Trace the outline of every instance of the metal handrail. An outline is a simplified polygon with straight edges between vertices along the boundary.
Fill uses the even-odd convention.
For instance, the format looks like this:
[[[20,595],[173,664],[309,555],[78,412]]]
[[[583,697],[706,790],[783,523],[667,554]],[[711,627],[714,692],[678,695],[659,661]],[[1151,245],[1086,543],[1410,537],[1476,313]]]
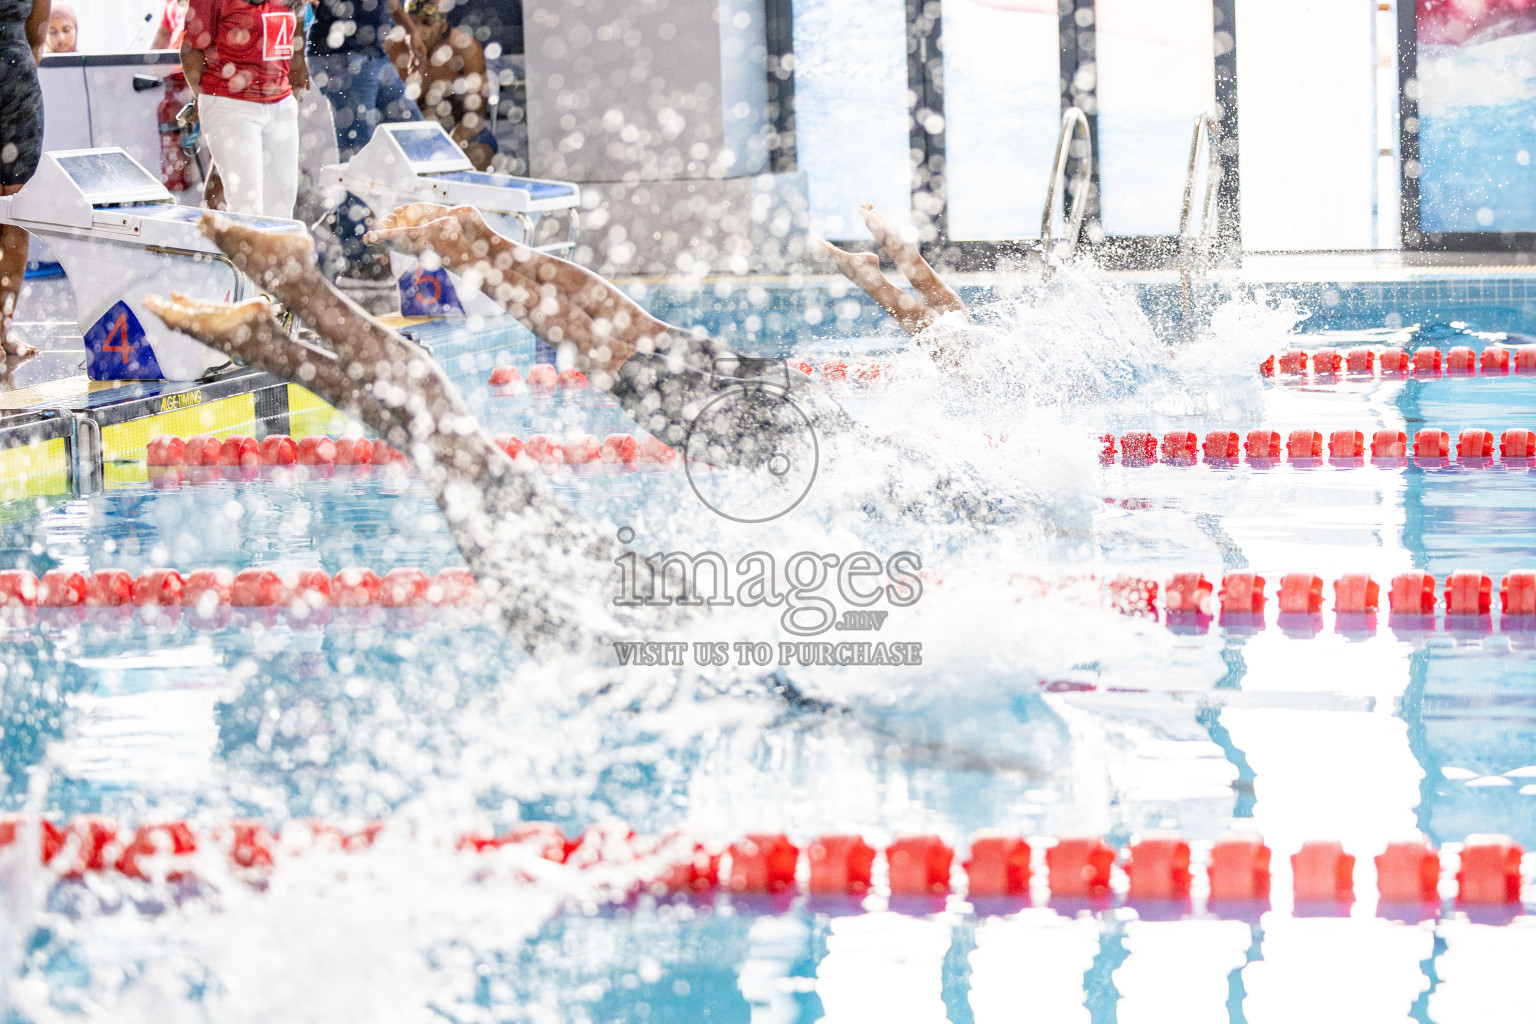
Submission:
[[[1041,252],[1046,258],[1046,274],[1051,272],[1053,256],[1064,261],[1075,253],[1087,207],[1087,197],[1092,174],[1092,148],[1091,133],[1086,114],[1080,108],[1073,106],[1064,111],[1041,223]],[[1066,167],[1071,154],[1071,144],[1080,131],[1084,144],[1084,150],[1068,193],[1073,199],[1065,237],[1058,241],[1052,238],[1052,224],[1056,206],[1066,185]]]
[[[1219,188],[1222,175],[1216,122],[1210,113],[1202,113],[1196,117],[1192,138],[1179,224],[1179,265],[1182,323],[1186,341],[1194,337],[1193,285],[1196,274],[1205,272],[1210,262],[1214,242],[1219,232]],[[1205,190],[1197,206],[1196,195],[1202,141],[1207,153]]]
[[[1216,124],[1211,114],[1203,113],[1196,117],[1189,157],[1179,225],[1180,253],[1183,258],[1193,255],[1202,258],[1208,254],[1218,230],[1218,209],[1219,187],[1222,174]],[[1200,165],[1200,151],[1203,140],[1207,151],[1207,165],[1206,186],[1198,211],[1199,221],[1191,232],[1191,221],[1196,214],[1195,193]]]

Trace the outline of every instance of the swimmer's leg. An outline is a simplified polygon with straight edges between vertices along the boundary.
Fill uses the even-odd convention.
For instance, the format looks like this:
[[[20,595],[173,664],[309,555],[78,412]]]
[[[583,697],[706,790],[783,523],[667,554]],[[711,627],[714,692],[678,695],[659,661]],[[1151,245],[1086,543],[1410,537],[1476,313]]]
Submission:
[[[396,244],[419,253],[429,250],[434,251],[446,266],[459,274],[473,269],[480,277],[483,291],[504,306],[523,299],[506,291],[528,281],[557,290],[593,321],[608,321],[610,333],[633,344],[662,336],[677,329],[653,317],[615,285],[586,268],[511,240],[494,231],[474,207],[463,206],[450,208],[434,204],[419,203],[401,207],[378,221],[369,237],[376,241]]]
[[[330,403],[366,424],[399,447],[408,444],[410,435],[396,412],[381,405],[366,387],[349,377],[335,355],[289,337],[273,315],[269,304],[258,298],[234,304],[201,300],[174,292],[170,301],[154,295],[145,296],[145,305],[170,327],[195,338],[243,363],[287,380],[297,381]]]
[[[866,204],[858,211],[877,243],[881,246],[926,302],[938,313],[958,312],[965,315],[966,309],[962,300],[937,274],[922,256],[916,245],[904,239],[898,227],[870,204]]]
[[[934,310],[919,298],[904,291],[892,284],[879,269],[879,257],[872,253],[851,253],[823,241],[826,253],[836,264],[843,275],[858,286],[889,314],[894,317],[908,335],[917,335],[937,318]]]
[[[537,655],[597,647],[632,635],[632,625],[594,595],[610,594],[615,560],[622,549],[558,500],[538,475],[513,463],[467,413],[452,381],[442,377],[443,394],[434,400],[426,394],[439,383],[420,362],[421,349],[345,302],[302,258],[302,246],[214,221],[205,228],[240,266],[278,293],[291,310],[300,311],[339,354],[330,368],[309,348],[286,338],[266,305],[154,301],[176,326],[229,353],[250,356],[258,365],[343,404],[360,388],[373,402],[358,401],[359,418],[381,432],[405,426],[413,443],[401,448],[412,458],[446,516],[454,540],[488,600],[497,609],[513,637]],[[314,378],[305,379],[304,366],[316,369]]]
[[[6,225],[0,231],[0,386],[7,388],[14,387],[13,373],[18,367],[38,354],[36,348],[14,339],[10,335],[15,309],[23,283],[29,240],[28,232],[14,225]],[[6,186],[3,191],[7,196],[20,191],[20,186]]]

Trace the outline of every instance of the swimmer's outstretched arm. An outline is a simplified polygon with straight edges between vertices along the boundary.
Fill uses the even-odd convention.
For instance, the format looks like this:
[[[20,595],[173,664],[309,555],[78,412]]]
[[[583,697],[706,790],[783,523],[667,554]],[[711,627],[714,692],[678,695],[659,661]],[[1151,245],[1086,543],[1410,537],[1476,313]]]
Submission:
[[[382,433],[404,428],[409,443],[399,446],[414,460],[445,514],[456,543],[489,602],[496,607],[514,637],[534,653],[568,651],[633,637],[633,629],[608,602],[619,547],[553,496],[545,482],[511,461],[471,416],[455,386],[420,347],[383,326],[334,290],[316,270],[311,242],[302,236],[266,234],[208,215],[201,226],[246,273],[262,283],[336,349],[334,364],[285,336],[264,304],[155,302],[172,325],[231,355],[251,355],[256,365],[294,381],[343,406],[351,401],[365,423]]]

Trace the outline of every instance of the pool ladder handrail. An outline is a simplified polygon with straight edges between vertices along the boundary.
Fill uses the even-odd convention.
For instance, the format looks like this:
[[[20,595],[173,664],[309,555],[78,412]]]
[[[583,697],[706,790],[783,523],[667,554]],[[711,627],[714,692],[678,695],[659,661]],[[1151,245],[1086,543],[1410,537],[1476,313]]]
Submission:
[[[1193,131],[1179,225],[1180,260],[1188,260],[1191,256],[1202,259],[1208,257],[1219,228],[1219,188],[1222,175],[1216,121],[1208,111],[1197,115]],[[1200,153],[1203,140],[1207,153],[1207,173],[1204,194],[1197,210],[1195,202],[1195,194],[1200,166]],[[1199,220],[1191,231],[1191,221],[1198,214]]]
[[[1061,128],[1041,221],[1040,248],[1044,261],[1044,273],[1048,278],[1054,269],[1053,258],[1064,262],[1075,254],[1088,204],[1087,200],[1092,176],[1092,148],[1091,131],[1086,114],[1079,107],[1073,106],[1063,111]],[[1065,188],[1072,199],[1071,211],[1067,218],[1066,235],[1058,241],[1051,236],[1055,208]],[[1066,170],[1073,143],[1080,131],[1084,148],[1070,187],[1066,187]]]
[[[1212,113],[1203,112],[1195,118],[1180,216],[1178,265],[1180,273],[1181,299],[1186,335],[1192,330],[1193,288],[1194,279],[1209,269],[1220,225],[1219,197],[1222,174],[1217,124]],[[1204,192],[1197,205],[1196,193],[1200,170],[1202,141],[1206,152],[1206,176]]]

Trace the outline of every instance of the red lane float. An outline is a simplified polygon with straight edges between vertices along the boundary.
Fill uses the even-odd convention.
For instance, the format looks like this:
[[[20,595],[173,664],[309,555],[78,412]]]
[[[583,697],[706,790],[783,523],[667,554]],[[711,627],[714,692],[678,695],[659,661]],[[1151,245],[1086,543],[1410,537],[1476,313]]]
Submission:
[[[1123,464],[1140,466],[1156,463],[1157,459],[1158,441],[1155,435],[1146,431],[1131,431],[1119,438]]]
[[[1503,614],[1517,616],[1536,616],[1536,572],[1528,571],[1517,571],[1509,574],[1502,579],[1500,587],[1500,604]]]
[[[1226,462],[1236,462],[1240,455],[1240,439],[1237,432],[1229,430],[1210,431],[1206,436],[1202,447],[1207,462],[1217,461]]]
[[[886,848],[886,855],[890,890],[895,895],[941,895],[949,891],[954,852],[940,837],[929,835],[897,839]]]
[[[1371,455],[1373,459],[1401,459],[1406,457],[1407,449],[1407,440],[1405,432],[1400,430],[1385,429],[1374,432],[1371,445]]]
[[[870,887],[875,850],[858,835],[831,835],[817,838],[808,845],[805,851],[809,867],[808,891],[814,894],[863,895]]]
[[[833,358],[821,362],[818,367],[818,373],[823,381],[843,381],[847,379],[847,364],[845,360],[838,358]]]
[[[553,437],[547,434],[536,434],[525,440],[522,452],[536,463],[551,465],[564,462],[564,456],[559,444]]]
[[[1264,591],[1266,582],[1263,576],[1248,572],[1226,574],[1223,579],[1219,597],[1222,613],[1227,614],[1254,615],[1263,613],[1266,600]]]
[[[1410,572],[1397,575],[1392,579],[1389,594],[1389,607],[1393,613],[1412,616],[1433,615],[1436,602],[1434,578],[1430,574],[1419,572]]]
[[[1002,897],[1027,894],[1031,877],[1031,848],[1024,839],[1010,835],[983,833],[973,838],[969,857],[964,864],[970,895]]]
[[[0,573],[0,606],[35,607],[39,602],[38,594],[39,584],[35,575],[29,571],[21,570],[7,570]]]
[[[1491,595],[1492,585],[1489,577],[1478,572],[1455,572],[1447,579],[1444,590],[1444,597],[1447,613],[1453,615],[1479,615],[1488,613],[1491,608]]]
[[[1132,844],[1125,868],[1129,881],[1129,896],[1133,899],[1182,899],[1189,896],[1191,879],[1189,843],[1176,836],[1159,834],[1147,836]]]
[[[1293,573],[1282,576],[1277,599],[1279,608],[1282,613],[1293,614],[1313,614],[1321,611],[1323,588],[1323,579],[1315,574],[1305,573]]]
[[[421,607],[427,604],[432,580],[418,568],[396,568],[388,572],[381,580],[378,595],[378,603],[385,608],[400,608]]]
[[[1278,432],[1270,430],[1255,430],[1248,433],[1244,446],[1245,453],[1250,461],[1278,461],[1280,457],[1280,436]]]
[[[1164,461],[1173,464],[1194,464],[1198,459],[1198,443],[1196,434],[1188,431],[1173,431],[1165,434],[1161,444],[1161,451]]]
[[[1506,836],[1468,836],[1461,852],[1460,866],[1456,874],[1458,886],[1458,901],[1464,904],[1480,904],[1503,905],[1518,903],[1521,895],[1521,881],[1520,868],[1523,850]]]
[[[1343,851],[1342,843],[1311,841],[1304,843],[1299,851],[1292,856],[1293,890],[1297,901],[1346,902],[1354,899],[1353,878],[1355,857]]]
[[[564,461],[568,465],[586,464],[600,460],[601,448],[600,442],[591,434],[578,434],[566,438],[560,446]]]
[[[1477,365],[1477,353],[1469,347],[1458,346],[1450,349],[1445,355],[1445,369],[1448,375],[1471,375],[1476,373]]]
[[[1065,837],[1045,851],[1050,890],[1053,895],[1060,896],[1097,899],[1108,895],[1111,869],[1116,859],[1114,850],[1098,837]]]
[[[1374,858],[1378,877],[1378,891],[1382,900],[1388,902],[1428,902],[1438,900],[1438,884],[1440,873],[1440,864],[1438,852],[1426,840],[1390,842],[1384,852]]]
[[[1350,614],[1363,614],[1376,611],[1379,603],[1379,585],[1366,574],[1346,574],[1334,582],[1336,612]]]
[[[1164,604],[1168,613],[1205,614],[1210,614],[1213,585],[1201,573],[1183,573],[1174,575],[1166,583],[1164,589]]]
[[[728,881],[729,888],[735,892],[751,894],[771,894],[786,891],[794,885],[799,850],[783,834],[756,834],[747,836],[730,846],[731,868]]]
[[[86,578],[86,592],[84,604],[89,607],[114,607],[132,604],[134,578],[125,571],[117,569],[105,569],[97,571]]]
[[[1218,839],[1213,846],[1207,871],[1210,885],[1210,900],[1215,901],[1251,901],[1267,899],[1270,893],[1271,876],[1270,871],[1271,852],[1261,837],[1254,835],[1228,835]]]
[[[308,466],[334,466],[338,460],[337,443],[328,437],[311,435],[299,440],[296,451],[296,460],[299,465]]]
[[[345,437],[336,440],[336,465],[345,466],[371,465],[373,453],[373,442],[367,438],[359,437]]]
[[[1330,435],[1328,445],[1329,458],[1333,460],[1346,459],[1358,459],[1364,456],[1364,437],[1363,432],[1356,430],[1335,430]]]
[[[1386,348],[1379,355],[1382,378],[1399,378],[1407,376],[1410,371],[1411,364],[1407,352],[1400,348]]]
[[[547,364],[537,364],[529,368],[526,377],[526,383],[533,388],[543,390],[552,390],[559,384],[559,375],[557,370],[554,366]]]
[[[628,434],[612,433],[603,440],[599,452],[599,460],[606,464],[631,464],[636,461],[638,445],[634,437]]]
[[[1320,459],[1322,455],[1323,437],[1320,431],[1313,430],[1297,430],[1290,433],[1286,447],[1287,457],[1292,460],[1313,460]]]

